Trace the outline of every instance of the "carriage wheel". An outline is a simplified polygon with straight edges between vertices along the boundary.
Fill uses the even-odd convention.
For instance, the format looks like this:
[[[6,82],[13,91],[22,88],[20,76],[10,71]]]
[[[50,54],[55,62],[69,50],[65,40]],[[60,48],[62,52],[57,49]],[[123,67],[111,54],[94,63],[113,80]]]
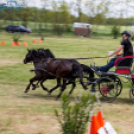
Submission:
[[[104,101],[109,102],[109,103],[114,101],[117,95],[118,91],[117,87],[115,83],[111,78],[105,77],[101,77],[101,78],[97,80],[98,89],[100,93],[101,97],[101,99],[100,97],[101,101]]]
[[[122,85],[121,81],[119,77],[115,76],[114,79],[112,78],[114,81],[116,85],[118,90],[117,95],[118,96],[121,94],[122,90]]]
[[[134,85],[133,85],[129,92],[129,96],[132,102],[134,103]]]

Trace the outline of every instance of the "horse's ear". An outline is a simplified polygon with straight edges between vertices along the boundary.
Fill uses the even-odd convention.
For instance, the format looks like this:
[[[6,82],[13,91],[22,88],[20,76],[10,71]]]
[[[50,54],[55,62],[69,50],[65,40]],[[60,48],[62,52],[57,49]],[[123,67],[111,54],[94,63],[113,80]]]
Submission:
[[[28,52],[31,50],[27,49]]]
[[[33,54],[37,57],[38,56],[38,52],[36,51],[37,50],[33,51]]]

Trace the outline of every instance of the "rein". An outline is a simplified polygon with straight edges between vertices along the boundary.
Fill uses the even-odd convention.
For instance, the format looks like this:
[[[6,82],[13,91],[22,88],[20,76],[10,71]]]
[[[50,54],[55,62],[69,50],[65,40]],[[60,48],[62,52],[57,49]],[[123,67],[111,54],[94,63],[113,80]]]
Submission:
[[[34,70],[30,70],[31,72],[36,71],[40,71],[45,72],[57,78],[61,78],[65,80],[69,80],[66,78],[55,75],[52,73],[44,69],[36,69]]]
[[[51,59],[64,60],[64,59],[69,60],[79,60],[77,59],[84,60],[90,59],[101,58],[108,58],[106,57],[89,57],[87,58],[50,58]],[[49,58],[44,58],[44,59],[48,59]]]
[[[30,62],[37,63],[43,63],[45,59],[44,57],[41,61],[37,61],[35,60],[34,62],[34,60]]]
[[[79,59],[84,60],[98,58],[108,58],[106,57],[96,57],[82,58],[68,58],[70,59],[66,58],[52,58],[48,57],[50,58],[44,58],[39,62],[32,61],[35,63],[43,63],[45,59],[49,59],[48,60],[45,65],[45,68],[46,68],[47,64],[49,64],[50,63],[52,59],[58,59],[56,60],[60,59],[61,61],[61,59],[74,60]],[[55,77],[60,78],[67,80],[69,79],[66,79],[66,78],[55,75],[52,73],[46,70],[47,69],[34,69],[36,70],[30,70],[31,72],[36,71],[40,71],[45,72]]]

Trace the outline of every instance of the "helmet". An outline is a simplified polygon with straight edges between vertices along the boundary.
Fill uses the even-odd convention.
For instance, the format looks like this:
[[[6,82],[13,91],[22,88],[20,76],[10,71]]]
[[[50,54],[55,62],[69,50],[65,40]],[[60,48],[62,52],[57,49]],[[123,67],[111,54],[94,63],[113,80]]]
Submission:
[[[129,31],[125,31],[120,34],[123,34],[121,35],[126,34],[129,38],[131,35]]]

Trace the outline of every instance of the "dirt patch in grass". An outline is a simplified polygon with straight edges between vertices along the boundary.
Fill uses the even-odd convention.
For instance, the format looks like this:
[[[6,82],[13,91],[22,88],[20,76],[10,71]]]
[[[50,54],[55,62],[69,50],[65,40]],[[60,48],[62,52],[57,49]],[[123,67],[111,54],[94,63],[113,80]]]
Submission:
[[[1,60],[0,66],[6,66],[4,65],[9,66],[16,64],[21,64],[22,62],[22,60],[11,60],[1,59],[0,62]]]
[[[51,115],[47,115],[43,114],[45,115],[40,116],[42,115],[23,115],[23,121],[20,123],[13,124],[15,125],[13,126],[16,132],[20,133],[29,134],[51,134],[55,133],[56,134],[61,133],[61,130],[59,124],[56,119],[53,115],[49,116]],[[18,118],[22,118],[22,114],[21,116],[16,117]]]

